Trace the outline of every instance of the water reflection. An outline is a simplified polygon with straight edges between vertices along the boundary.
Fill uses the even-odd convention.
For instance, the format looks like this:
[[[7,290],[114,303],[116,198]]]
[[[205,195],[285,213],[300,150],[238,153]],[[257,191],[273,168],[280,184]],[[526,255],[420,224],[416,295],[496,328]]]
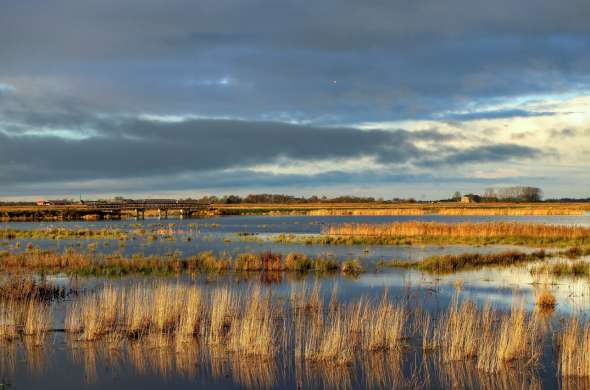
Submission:
[[[213,388],[222,388],[227,381],[240,388],[250,389],[309,388],[336,389],[445,388],[478,389],[540,389],[544,387],[559,387],[563,389],[590,389],[590,380],[586,378],[565,378],[558,382],[555,373],[549,374],[538,367],[508,366],[498,373],[490,374],[479,371],[475,360],[447,361],[439,356],[437,352],[424,354],[416,350],[362,353],[357,355],[351,364],[310,363],[296,358],[293,354],[284,354],[278,359],[261,359],[231,352],[224,348],[199,345],[196,341],[182,341],[169,336],[157,335],[140,341],[112,344],[108,342],[81,342],[70,339],[64,339],[65,350],[47,354],[47,349],[34,343],[0,342],[0,383],[4,386],[15,382],[23,368],[30,380],[49,378],[50,359],[59,360],[54,367],[59,375],[71,375],[78,367],[83,373],[82,382],[70,381],[62,385],[64,389],[74,389],[84,385],[105,386],[117,378],[145,378],[151,381],[169,380],[176,384],[180,377],[188,389],[198,383]],[[145,382],[136,388],[146,388]]]

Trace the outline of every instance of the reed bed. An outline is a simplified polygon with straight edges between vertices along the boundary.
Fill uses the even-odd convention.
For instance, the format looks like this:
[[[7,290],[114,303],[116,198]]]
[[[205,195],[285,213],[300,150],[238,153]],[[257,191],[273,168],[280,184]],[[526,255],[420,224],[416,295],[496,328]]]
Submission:
[[[290,253],[285,256],[268,251],[260,253],[247,253],[239,254],[234,258],[225,254],[215,255],[209,251],[186,258],[182,258],[180,253],[174,253],[161,256],[144,256],[140,254],[126,257],[118,253],[107,255],[69,250],[61,254],[42,250],[34,250],[20,253],[10,253],[6,252],[0,254],[0,269],[10,271],[29,271],[66,273],[76,275],[109,276],[121,276],[131,274],[141,274],[145,275],[154,274],[161,275],[185,273],[262,272],[268,273],[279,272],[305,272],[328,273],[341,271],[345,273],[357,273],[365,272],[358,261],[353,261],[353,268],[340,264],[334,258],[318,257],[311,257],[302,253],[294,252]]]
[[[388,209],[361,209],[324,209],[310,210],[305,213],[305,215],[312,216],[417,216],[429,214],[429,210],[417,208],[400,208],[396,209],[392,208]]]
[[[70,305],[66,314],[65,330],[79,340],[94,341],[110,337],[115,340],[119,337],[134,340],[154,335],[169,337],[176,336],[181,344],[196,339],[210,345],[223,345],[234,351],[247,355],[274,356],[275,351],[272,346],[276,344],[276,332],[274,327],[275,313],[275,304],[266,300],[260,288],[255,288],[248,291],[248,295],[240,295],[234,290],[227,288],[219,288],[207,293],[202,292],[198,287],[172,284],[137,285],[129,288],[114,288],[109,286]]]
[[[105,346],[83,352],[80,357],[90,378],[97,372],[92,368],[98,358],[118,359],[116,351],[126,345],[128,358],[139,372],[155,371],[160,375],[167,376],[180,372],[190,376],[194,374],[195,362],[207,355],[218,363],[212,363],[211,370],[220,374],[226,369],[215,364],[229,364],[235,380],[246,385],[276,385],[277,362],[285,359],[320,369],[333,380],[342,384],[350,383],[353,373],[350,368],[360,363],[367,374],[395,384],[403,374],[403,354],[414,350],[435,357],[441,369],[446,370],[450,384],[474,379],[476,384],[492,384],[496,377],[507,385],[523,383],[520,374],[527,372],[534,376],[542,355],[545,328],[537,314],[527,312],[518,300],[509,312],[496,311],[489,306],[479,307],[467,300],[460,301],[458,294],[447,309],[434,316],[412,307],[407,302],[392,300],[386,292],[380,299],[359,298],[345,303],[339,302],[334,291],[330,300],[326,301],[318,283],[311,288],[293,289],[289,299],[272,296],[272,290],[251,286],[244,289],[234,289],[227,286],[216,287],[208,291],[194,284],[160,283],[119,287],[107,286],[77,298],[68,304],[65,323],[68,340],[81,346]],[[590,377],[590,325],[582,323],[575,317],[555,332],[558,348],[559,375],[565,378]],[[39,341],[51,327],[49,305],[13,300],[0,305],[0,338],[6,341],[35,335]],[[467,366],[480,374],[475,379],[460,369]],[[366,377],[363,383],[375,383]],[[389,362],[386,368],[378,362]],[[415,384],[411,377],[403,379]]]
[[[52,228],[42,229],[22,230],[6,228],[0,230],[0,239],[45,239],[50,240],[73,239],[106,239],[125,240],[129,238],[129,235],[125,232],[121,230],[108,228],[104,229],[82,229]]]
[[[432,215],[463,216],[560,216],[558,215],[579,216],[585,214],[585,210],[573,208],[555,207],[491,207],[474,206],[470,207],[431,207],[413,208],[409,207],[401,208],[327,208],[310,210],[304,213],[310,216],[409,216]]]
[[[529,253],[525,253],[514,251],[488,254],[472,253],[468,253],[456,255],[437,255],[428,257],[420,261],[392,260],[384,264],[390,267],[403,268],[413,268],[428,272],[443,274],[484,267],[495,266],[510,266],[545,260],[546,258],[555,256],[547,252],[542,250]]]
[[[525,206],[521,207],[474,207],[439,208],[435,213],[439,215],[458,216],[580,216],[584,215],[586,211],[582,208],[550,207],[529,207]]]
[[[495,312],[488,305],[480,310],[470,301],[459,303],[455,300],[448,310],[435,321],[430,316],[422,317],[422,346],[427,351],[438,350],[443,361],[448,362],[470,360],[474,360],[479,371],[490,373],[497,373],[502,371],[510,365],[517,365],[520,369],[535,366],[540,359],[542,346],[540,328],[536,317],[526,313],[522,305],[514,305],[509,314]]]
[[[345,224],[328,226],[323,232],[323,234],[341,236],[414,238],[418,237],[424,240],[437,238],[454,239],[493,239],[503,238],[535,240],[548,243],[565,241],[570,242],[574,241],[580,244],[590,243],[590,228],[577,226],[509,222],[459,223],[446,223],[410,221],[412,222],[397,222],[385,224]]]

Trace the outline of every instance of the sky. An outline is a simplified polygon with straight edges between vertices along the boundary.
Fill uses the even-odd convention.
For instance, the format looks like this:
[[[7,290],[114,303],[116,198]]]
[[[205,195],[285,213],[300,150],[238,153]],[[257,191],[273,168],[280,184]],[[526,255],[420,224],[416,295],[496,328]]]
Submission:
[[[92,199],[117,195],[141,197],[179,197],[270,192],[297,195],[411,197],[421,200],[447,198],[455,192],[483,192],[486,187],[529,185],[541,187],[546,197],[590,197],[590,1],[586,0],[418,0],[318,0],[311,2],[288,0],[54,0],[3,0],[0,9],[0,200],[70,197]]]

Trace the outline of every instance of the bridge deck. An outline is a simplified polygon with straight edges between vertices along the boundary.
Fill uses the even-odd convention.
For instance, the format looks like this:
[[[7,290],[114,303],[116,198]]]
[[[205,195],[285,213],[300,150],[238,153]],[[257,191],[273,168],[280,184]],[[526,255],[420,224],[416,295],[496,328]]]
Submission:
[[[91,208],[99,210],[129,210],[144,209],[142,210],[151,209],[174,210],[183,210],[181,209],[191,210],[208,209],[211,205],[202,203],[186,202],[163,203],[159,202],[134,202],[118,203],[96,202],[85,202],[85,205]]]

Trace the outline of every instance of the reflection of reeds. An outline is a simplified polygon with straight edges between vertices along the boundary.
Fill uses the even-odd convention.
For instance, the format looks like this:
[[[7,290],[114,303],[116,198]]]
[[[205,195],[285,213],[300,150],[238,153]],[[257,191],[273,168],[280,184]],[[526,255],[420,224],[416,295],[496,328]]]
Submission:
[[[86,383],[91,384],[95,383],[97,379],[98,350],[99,345],[95,343],[88,343],[80,344],[71,342],[68,343],[71,356],[73,362],[83,366],[84,372],[84,379]]]
[[[16,370],[17,347],[16,344],[10,341],[0,340],[0,379],[3,383],[10,378],[14,377]]]
[[[434,379],[440,382],[436,387],[459,389],[518,390],[539,390],[542,388],[540,378],[534,371],[514,369],[506,370],[496,373],[484,373],[478,369],[475,361],[471,360],[442,363],[439,359],[429,359],[428,364],[434,365],[434,370],[435,376],[427,376],[426,378],[430,381]]]
[[[44,344],[42,339],[44,335],[37,334],[30,336],[26,336],[22,338],[22,343],[29,372],[33,375],[41,375],[44,371],[46,366],[47,360],[46,348],[42,345]]]
[[[245,358],[237,354],[230,354],[228,357],[234,382],[247,388],[258,389],[267,389],[274,388],[277,383],[279,373],[276,360],[262,360],[254,358]]]

